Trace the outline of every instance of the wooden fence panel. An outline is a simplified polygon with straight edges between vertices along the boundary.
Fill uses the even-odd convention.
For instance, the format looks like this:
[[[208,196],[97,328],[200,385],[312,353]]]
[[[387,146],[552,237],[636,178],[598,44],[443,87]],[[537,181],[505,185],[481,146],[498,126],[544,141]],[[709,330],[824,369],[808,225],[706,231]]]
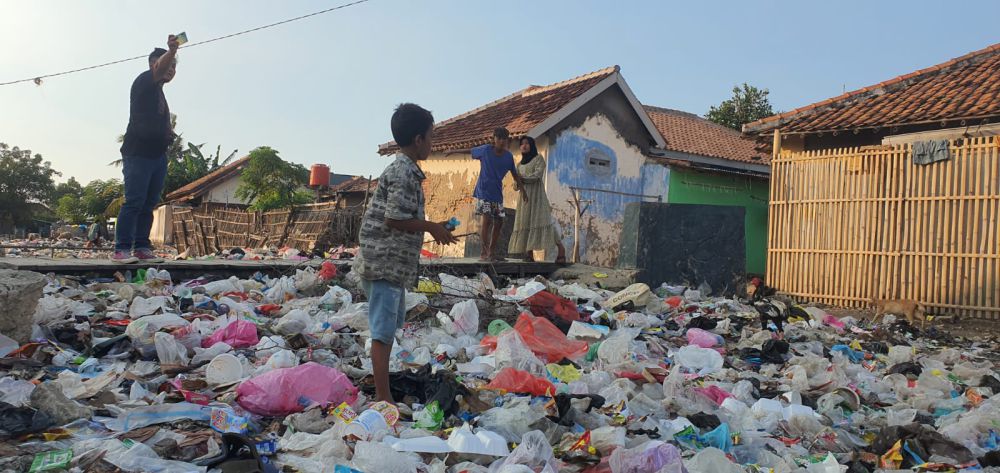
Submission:
[[[1000,319],[1000,231],[996,228],[1000,206],[1000,142],[996,137],[962,139],[951,142],[949,160],[926,165],[913,164],[910,144],[783,153],[772,161],[767,278],[780,290],[798,298],[847,307],[867,307],[874,298],[903,298],[918,300],[928,313]]]

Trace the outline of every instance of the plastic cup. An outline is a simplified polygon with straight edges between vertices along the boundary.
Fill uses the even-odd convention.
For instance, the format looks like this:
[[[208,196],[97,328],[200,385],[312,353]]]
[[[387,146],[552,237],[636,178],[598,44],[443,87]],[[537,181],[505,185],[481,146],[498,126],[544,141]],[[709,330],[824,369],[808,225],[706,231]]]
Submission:
[[[206,368],[206,380],[208,384],[216,386],[230,384],[240,380],[242,377],[242,366],[238,358],[234,355],[228,353],[224,353],[217,356],[210,361]]]

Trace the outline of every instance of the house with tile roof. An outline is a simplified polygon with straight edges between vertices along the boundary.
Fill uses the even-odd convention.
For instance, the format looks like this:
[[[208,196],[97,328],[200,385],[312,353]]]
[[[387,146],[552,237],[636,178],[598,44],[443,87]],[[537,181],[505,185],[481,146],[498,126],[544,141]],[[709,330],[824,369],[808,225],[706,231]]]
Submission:
[[[868,307],[874,299],[906,299],[918,302],[925,313],[997,318],[1000,311],[1000,249],[996,220],[1000,207],[1000,136],[1000,43],[951,60],[744,125],[743,133],[772,148],[767,283],[794,297],[842,306]]]
[[[762,272],[766,223],[768,156],[756,150],[753,142],[742,139],[740,134],[688,113],[643,105],[634,95],[617,65],[550,85],[528,87],[435,125],[432,157],[420,164],[427,177],[424,184],[428,219],[443,221],[455,216],[464,223],[457,233],[478,232],[478,219],[474,217],[472,196],[480,164],[471,158],[470,148],[491,142],[493,129],[502,126],[510,130],[516,152],[516,139],[525,135],[535,138],[539,152],[546,160],[545,188],[564,245],[584,263],[614,268],[618,263],[625,207],[638,202],[691,203],[734,205],[748,208],[748,228],[757,233],[751,252],[758,256],[750,272]],[[479,256],[479,238],[472,234],[457,245],[445,247],[430,244],[427,249],[446,256]],[[510,177],[504,185],[504,200],[510,216],[516,211],[519,199]],[[399,149],[394,142],[379,145],[378,153],[389,156]],[[507,218],[508,232],[514,218]],[[550,260],[555,252],[546,252]]]

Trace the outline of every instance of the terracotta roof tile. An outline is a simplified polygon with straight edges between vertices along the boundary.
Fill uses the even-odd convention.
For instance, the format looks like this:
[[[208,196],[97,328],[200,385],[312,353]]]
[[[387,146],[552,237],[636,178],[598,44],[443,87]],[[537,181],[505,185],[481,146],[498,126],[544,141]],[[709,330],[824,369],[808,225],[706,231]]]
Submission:
[[[349,179],[330,188],[329,193],[362,193],[368,191],[374,191],[375,187],[377,184],[377,180],[369,180],[360,176],[354,176]]]
[[[754,140],[743,138],[739,132],[715,123],[691,113],[675,110],[649,106],[643,106],[654,124],[666,141],[666,150],[755,164],[769,164],[769,158],[766,154],[756,150]]]
[[[433,151],[444,151],[469,148],[491,142],[493,129],[500,126],[506,127],[514,137],[523,135],[606,78],[618,72],[618,66],[613,66],[571,79],[546,86],[531,86],[478,108],[435,124]],[[379,146],[379,154],[386,155],[397,151],[398,147],[393,141]]]
[[[756,135],[779,127],[784,132],[816,132],[913,124],[947,120],[975,119],[1000,116],[1000,102],[997,91],[1000,87],[1000,43],[940,64],[913,72],[867,87],[744,125],[743,132]]]
[[[237,174],[245,167],[249,160],[249,156],[245,156],[217,169],[202,177],[188,184],[177,189],[165,196],[165,202],[173,202],[193,200],[209,192],[215,183],[220,182],[232,176]]]

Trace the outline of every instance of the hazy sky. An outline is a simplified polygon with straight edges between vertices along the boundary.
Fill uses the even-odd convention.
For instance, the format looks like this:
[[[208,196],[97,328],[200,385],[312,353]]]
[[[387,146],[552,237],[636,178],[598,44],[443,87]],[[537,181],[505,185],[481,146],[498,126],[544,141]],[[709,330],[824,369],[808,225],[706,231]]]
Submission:
[[[394,104],[412,100],[432,110],[439,121],[533,84],[548,84],[617,63],[641,102],[702,114],[730,94],[731,86],[745,81],[770,90],[773,105],[784,111],[925,67],[998,42],[999,1],[737,1],[439,0],[372,0],[367,3],[263,31],[181,51],[176,79],[164,88],[173,112],[178,115],[177,131],[190,141],[246,152],[261,144],[276,147],[284,158],[307,165],[322,161],[338,173],[377,174],[388,162],[376,155],[377,145],[390,139],[388,121]],[[0,0],[0,83],[148,53],[171,33],[186,31],[191,43],[334,6],[344,0],[172,0],[164,2],[114,0]],[[0,141],[39,152],[67,177],[74,176],[83,183],[95,178],[120,177],[120,170],[106,164],[119,156],[116,137],[125,131],[130,83],[147,65],[141,60],[90,71],[48,79],[40,87],[30,83],[0,87]]]

